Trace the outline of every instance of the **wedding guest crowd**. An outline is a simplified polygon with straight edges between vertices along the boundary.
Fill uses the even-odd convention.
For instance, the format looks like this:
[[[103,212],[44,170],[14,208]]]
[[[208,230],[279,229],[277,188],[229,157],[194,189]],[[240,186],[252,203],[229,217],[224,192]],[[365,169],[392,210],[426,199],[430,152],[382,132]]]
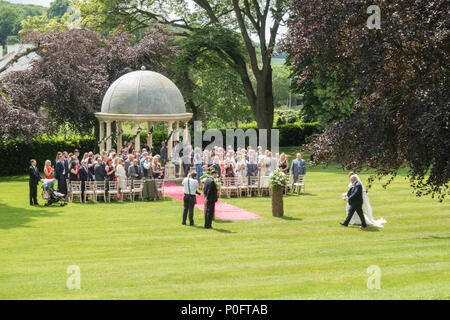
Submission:
[[[71,153],[65,152],[57,152],[55,168],[49,160],[45,161],[43,172],[44,179],[56,179],[58,183],[58,192],[67,195],[67,182],[80,181],[83,194],[86,181],[117,181],[120,189],[126,188],[126,181],[146,178],[165,179],[165,166],[168,160],[168,149],[164,140],[159,154],[153,154],[152,150],[146,145],[140,150],[136,150],[134,143],[125,141],[123,149],[118,153],[114,148],[109,152],[103,151],[99,153],[89,152],[84,153],[82,158],[78,148]],[[216,171],[219,177],[238,177],[243,179],[258,176],[269,176],[274,170],[278,169],[293,176],[293,184],[297,181],[299,175],[306,175],[306,163],[298,152],[290,167],[288,156],[284,153],[273,155],[270,150],[264,150],[259,146],[255,150],[250,147],[234,149],[230,146],[224,148],[216,146],[210,150],[203,150],[198,147],[194,148],[189,144],[182,145],[179,141],[175,141],[172,153],[172,159],[177,175],[183,171],[182,175],[186,178],[190,171],[195,172],[198,181],[206,171]],[[30,183],[30,203],[34,202],[34,191]],[[34,172],[30,166],[30,179]]]

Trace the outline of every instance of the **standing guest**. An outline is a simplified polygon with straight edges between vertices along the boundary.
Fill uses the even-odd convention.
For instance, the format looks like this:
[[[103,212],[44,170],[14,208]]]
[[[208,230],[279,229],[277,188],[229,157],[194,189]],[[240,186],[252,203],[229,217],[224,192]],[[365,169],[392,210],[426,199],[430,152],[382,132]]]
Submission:
[[[130,154],[129,154],[127,159],[124,161],[124,165],[125,173],[126,171],[128,178],[129,167],[132,166],[132,165],[134,161],[134,156]]]
[[[164,139],[161,143],[161,147],[160,152],[161,162],[162,166],[166,166],[165,165],[168,159],[168,150],[165,144],[165,143]]]
[[[174,143],[173,152],[172,150],[173,155],[172,156],[172,163],[174,164],[175,168],[175,175],[178,176],[180,171],[180,163],[181,165],[180,155],[181,147],[178,140],[175,140]]]
[[[115,181],[115,168],[112,162],[111,162],[105,166],[106,178],[107,181]]]
[[[361,228],[363,229],[367,227],[362,207],[363,203],[363,188],[361,183],[357,179],[356,175],[351,175],[350,179],[352,186],[349,190],[347,194],[347,201],[349,205],[348,215],[345,221],[339,224],[347,227],[355,212],[357,213],[361,221]]]
[[[133,161],[133,165],[131,165],[128,169],[128,175],[131,180],[140,180],[142,177],[142,171],[140,167],[137,159],[134,159]]]
[[[198,182],[196,178],[196,173],[194,172],[187,177],[183,179],[182,183],[184,187],[184,204],[182,221],[182,225],[186,225],[186,220],[189,211],[189,216],[190,226],[194,226],[194,207],[196,203],[196,197],[198,186]]]
[[[74,154],[75,160],[78,162],[76,163],[80,163],[80,153],[78,149],[76,149],[74,150]]]
[[[88,181],[92,180],[92,176],[87,165],[86,159],[81,161],[81,166],[79,170],[79,178],[81,182],[81,201],[85,202],[84,201],[84,194],[86,181]]]
[[[65,178],[68,179],[69,177],[69,155],[65,150],[63,153],[64,157],[64,161],[63,162],[64,166]]]
[[[62,152],[57,152],[56,158],[55,159],[55,163],[57,163],[60,159],[61,154],[62,156]]]
[[[192,146],[189,144],[187,144],[183,149],[183,158],[182,156],[183,167],[184,177],[187,177],[188,174],[192,165],[192,159],[191,161],[192,151]]]
[[[140,159],[140,166],[142,167],[143,164],[146,160],[149,154],[147,151],[144,151],[142,154],[141,158]]]
[[[203,160],[201,151],[197,153],[196,152],[194,159],[194,165],[195,167],[197,180],[201,180],[200,179],[202,175]]]
[[[215,181],[217,177],[217,171],[213,170],[210,177],[206,180],[204,190],[204,201],[206,205],[205,210],[205,228],[212,229],[212,221],[214,217],[215,205],[218,199],[217,191],[217,187]]]
[[[117,165],[116,172],[119,190],[123,190],[127,188],[126,183],[127,176],[123,165],[124,164],[124,160],[121,158],[119,158],[118,167]]]
[[[221,177],[221,171],[220,160],[218,156],[215,156],[214,159],[212,166],[210,167],[214,172],[215,170],[217,174],[218,172],[219,177]]]
[[[246,157],[241,154],[240,153],[237,160],[236,169],[236,173],[238,177],[239,182],[243,184],[247,176],[246,163],[245,158]]]
[[[51,167],[51,162],[50,160],[46,160],[43,172],[44,170],[44,175],[45,179],[53,179],[54,169],[55,168]]]
[[[148,145],[147,142],[146,142],[143,147],[141,151],[141,154],[145,153],[143,152],[151,153],[151,149]]]
[[[106,162],[103,162],[100,156],[97,159],[97,163],[94,168],[94,173],[95,181],[102,182],[106,181],[105,180],[106,172],[105,168],[106,166]]]
[[[282,153],[280,156],[278,167],[280,171],[286,174],[288,173],[289,169],[289,165],[287,157],[285,153]]]
[[[249,178],[249,184],[250,182],[250,177],[255,176],[257,176],[258,172],[258,164],[257,160],[256,153],[254,150],[250,150],[248,154],[250,154],[248,156],[249,158],[247,162],[247,175]]]
[[[152,165],[153,161],[151,156],[147,156],[147,157],[143,163],[142,166],[143,176],[146,177],[153,177],[152,170]]]
[[[293,184],[295,184],[297,182],[299,174],[300,175],[305,175],[306,173],[306,161],[301,158],[301,154],[299,153],[297,153],[296,157],[297,158],[292,161],[291,169],[291,173],[293,176]]]
[[[42,178],[36,166],[36,160],[32,159],[30,162],[29,173],[29,198],[30,204],[31,206],[35,205],[39,205],[37,199],[37,187],[38,183],[42,180]]]
[[[232,161],[227,159],[225,162],[224,169],[225,173],[225,177],[235,177],[234,168]]]
[[[87,161],[87,165],[89,172],[89,173],[92,178],[92,180],[95,180],[95,176],[94,178],[95,173],[94,168],[95,170],[95,160],[93,155],[90,155]]]
[[[66,175],[67,176],[65,169],[65,161],[63,153],[61,153],[59,159],[56,164],[55,171],[55,178],[56,178],[58,182],[58,186],[57,191],[62,194],[66,195],[67,193]]]
[[[124,148],[123,150],[122,148],[122,152],[121,157],[123,160],[124,161],[128,159],[128,150]]]
[[[77,163],[74,161],[71,162],[69,177],[69,181],[71,182],[74,181],[78,181],[78,174]]]
[[[162,177],[163,171],[161,170],[161,166],[159,163],[159,158],[160,157],[156,156],[153,158],[152,169],[152,173],[153,179],[159,179]]]

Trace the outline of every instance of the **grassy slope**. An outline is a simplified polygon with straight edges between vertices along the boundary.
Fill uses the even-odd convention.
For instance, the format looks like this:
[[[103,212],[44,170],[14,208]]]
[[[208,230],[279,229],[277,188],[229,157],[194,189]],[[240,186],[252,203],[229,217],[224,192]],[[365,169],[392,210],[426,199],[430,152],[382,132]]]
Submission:
[[[101,298],[200,299],[311,299],[317,298],[358,299],[400,298],[405,299],[448,299],[450,290],[450,261],[449,254],[450,232],[450,205],[426,198],[420,199],[413,197],[406,181],[399,177],[386,191],[378,184],[369,192],[376,217],[384,217],[388,222],[385,229],[366,231],[338,226],[344,217],[344,204],[339,194],[346,191],[346,175],[336,167],[310,169],[307,178],[307,193],[299,197],[289,196],[285,198],[285,219],[271,217],[270,198],[233,199],[226,201],[262,215],[263,219],[250,221],[214,222],[215,230],[180,226],[182,203],[168,198],[165,202],[146,202],[80,205],[71,203],[66,207],[36,208],[27,206],[27,181],[23,178],[0,178],[0,298],[55,299]],[[68,290],[65,285],[67,277],[66,270],[69,265],[78,265],[81,269],[81,290]],[[377,265],[382,269],[381,290],[368,290],[366,268],[371,265]],[[196,223],[200,226],[203,222],[202,212],[196,210]]]

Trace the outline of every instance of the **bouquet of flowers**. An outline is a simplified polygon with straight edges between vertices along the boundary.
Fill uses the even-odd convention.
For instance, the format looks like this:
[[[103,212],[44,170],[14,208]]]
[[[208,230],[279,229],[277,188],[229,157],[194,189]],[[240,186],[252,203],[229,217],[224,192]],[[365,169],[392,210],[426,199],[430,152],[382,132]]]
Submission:
[[[289,182],[289,176],[287,175],[283,172],[278,169],[277,168],[270,176],[270,185],[272,189],[276,189],[283,188],[287,186]]]
[[[200,179],[201,183],[204,184],[205,184],[206,180],[210,177],[211,177],[211,170],[207,170],[207,171],[203,173]],[[220,178],[218,177],[214,179],[216,185],[219,190],[220,188]]]

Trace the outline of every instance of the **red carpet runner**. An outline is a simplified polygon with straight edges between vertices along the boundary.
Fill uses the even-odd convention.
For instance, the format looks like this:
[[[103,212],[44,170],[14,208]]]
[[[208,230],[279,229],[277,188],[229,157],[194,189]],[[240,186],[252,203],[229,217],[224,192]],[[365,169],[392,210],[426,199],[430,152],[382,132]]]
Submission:
[[[215,205],[215,216],[220,219],[225,220],[246,220],[259,219],[263,217],[229,204],[219,201]],[[184,194],[183,187],[173,183],[164,183],[164,191],[165,195],[178,200],[183,201]],[[196,208],[200,210],[204,211],[204,199],[203,194],[195,196],[197,200]]]

